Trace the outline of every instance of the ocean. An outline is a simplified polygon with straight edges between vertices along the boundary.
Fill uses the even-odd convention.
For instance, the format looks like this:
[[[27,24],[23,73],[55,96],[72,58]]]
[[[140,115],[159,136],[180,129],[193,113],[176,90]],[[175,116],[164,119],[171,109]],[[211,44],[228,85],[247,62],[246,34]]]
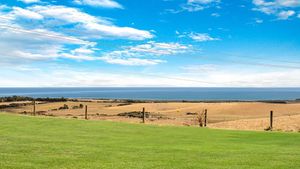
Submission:
[[[115,99],[130,99],[153,100],[189,100],[193,101],[198,100],[202,100],[206,101],[213,100],[237,100],[244,101],[267,100],[291,100],[300,99],[300,88],[166,88],[132,87],[90,87],[82,88],[77,87],[75,88],[0,88],[0,97],[18,95],[18,96],[41,97],[51,97],[80,98],[92,98]]]

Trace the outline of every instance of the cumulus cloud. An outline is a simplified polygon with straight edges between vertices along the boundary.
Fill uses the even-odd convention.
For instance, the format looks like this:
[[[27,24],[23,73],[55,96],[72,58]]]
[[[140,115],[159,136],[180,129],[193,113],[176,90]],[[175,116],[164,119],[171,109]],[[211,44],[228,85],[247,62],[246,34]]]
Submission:
[[[17,18],[19,9],[16,8],[8,14],[10,17],[9,22],[3,25],[0,25],[1,32],[0,33],[0,54],[2,63],[7,62],[18,64],[18,62],[23,63],[27,61],[52,60],[63,58],[75,60],[98,61],[104,61],[111,64],[128,65],[132,66],[135,65],[141,66],[148,65],[155,65],[166,61],[156,58],[162,56],[173,55],[185,52],[190,47],[176,43],[159,43],[151,41],[147,43],[139,45],[124,47],[119,50],[108,52],[104,54],[97,54],[98,49],[94,47],[96,43],[81,39],[80,37],[76,37],[39,28],[31,29],[22,26],[15,23],[15,19]],[[87,20],[81,21],[80,15],[75,18],[65,14],[61,11],[61,19],[66,22],[75,23],[80,22],[84,23],[88,21],[90,22],[94,22],[96,18],[91,17],[87,17]],[[52,14],[53,11],[48,11],[44,10],[40,11],[40,6],[37,11],[34,5],[35,10],[29,10],[44,17],[44,19],[50,16],[56,17],[56,14]],[[75,46],[73,45],[79,46],[76,48],[69,48],[69,46]],[[33,18],[30,14],[26,18]],[[98,55],[98,57],[94,56]]]
[[[24,8],[3,6],[0,11],[1,16],[0,23],[0,53],[1,63],[13,63],[17,64],[31,61],[48,60],[53,60],[62,58],[66,58],[76,60],[87,60],[87,61],[102,60],[95,56],[98,49],[94,46],[98,44],[86,39],[97,39],[110,38],[119,39],[142,40],[152,38],[153,36],[150,32],[129,27],[120,27],[113,24],[110,20],[88,14],[78,9],[64,6],[46,5],[47,6],[35,5]],[[144,61],[144,65],[154,63],[154,61],[150,60],[147,62]],[[132,62],[138,62],[138,59],[131,59]],[[155,61],[157,64],[159,61]]]
[[[43,22],[44,16],[34,11],[17,7],[12,7],[7,11],[2,13],[0,24],[0,52],[1,64],[8,63],[21,64],[32,61],[51,60],[66,57],[65,55],[70,52],[69,46],[85,46],[90,48],[96,45],[96,43],[81,39],[81,38],[54,31],[49,30],[40,26],[39,24],[35,25],[35,23]],[[26,21],[30,18],[30,22]]]
[[[294,10],[300,7],[300,1],[298,0],[274,0],[270,1],[262,0],[253,0],[253,4],[256,6],[253,10],[262,12],[268,15],[273,15],[277,16],[278,19],[283,20],[289,19],[291,16],[295,15],[295,11]]]
[[[95,7],[113,8],[116,8],[123,9],[123,6],[117,2],[113,0],[74,0],[74,3],[82,5],[87,5]]]
[[[102,60],[108,62],[106,63],[125,65],[137,66],[148,65],[154,65],[165,62],[164,60],[158,59],[158,57],[163,56],[174,55],[187,52],[189,49],[190,51],[191,46],[188,46],[177,43],[160,43],[151,41],[147,43],[139,45],[126,47],[123,47],[123,49],[110,52],[101,57]]]

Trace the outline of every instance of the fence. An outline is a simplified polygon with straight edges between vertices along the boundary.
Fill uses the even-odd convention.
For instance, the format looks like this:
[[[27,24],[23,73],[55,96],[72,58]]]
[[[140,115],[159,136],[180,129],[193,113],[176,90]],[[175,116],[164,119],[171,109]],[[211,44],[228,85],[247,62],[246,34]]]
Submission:
[[[236,102],[230,103],[221,102],[219,103],[204,103],[182,102],[134,102],[113,100],[109,101],[102,100],[98,101],[72,101],[74,100],[66,102],[40,102],[13,103],[0,106],[1,111],[15,112],[17,113],[37,115],[56,116],[61,116],[69,118],[73,118],[89,120],[102,120],[119,121],[163,125],[178,125],[217,128],[266,130],[270,131],[274,130],[295,131],[300,131],[300,103],[285,104],[281,103],[272,104],[266,103],[253,103],[249,102],[241,103]]]

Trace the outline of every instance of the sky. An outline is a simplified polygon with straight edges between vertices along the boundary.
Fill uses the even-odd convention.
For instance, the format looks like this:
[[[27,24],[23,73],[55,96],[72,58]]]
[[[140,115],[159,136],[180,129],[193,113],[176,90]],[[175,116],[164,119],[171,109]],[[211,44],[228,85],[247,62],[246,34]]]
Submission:
[[[0,0],[0,87],[300,87],[300,0],[132,0]]]

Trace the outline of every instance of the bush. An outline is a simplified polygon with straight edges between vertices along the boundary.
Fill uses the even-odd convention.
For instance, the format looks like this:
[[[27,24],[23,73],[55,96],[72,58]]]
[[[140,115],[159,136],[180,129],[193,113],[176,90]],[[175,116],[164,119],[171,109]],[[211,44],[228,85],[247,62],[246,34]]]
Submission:
[[[84,107],[83,104],[80,104],[79,107],[80,108],[82,109]]]
[[[58,110],[69,109],[68,105],[64,104],[63,106],[59,108],[60,109]]]

